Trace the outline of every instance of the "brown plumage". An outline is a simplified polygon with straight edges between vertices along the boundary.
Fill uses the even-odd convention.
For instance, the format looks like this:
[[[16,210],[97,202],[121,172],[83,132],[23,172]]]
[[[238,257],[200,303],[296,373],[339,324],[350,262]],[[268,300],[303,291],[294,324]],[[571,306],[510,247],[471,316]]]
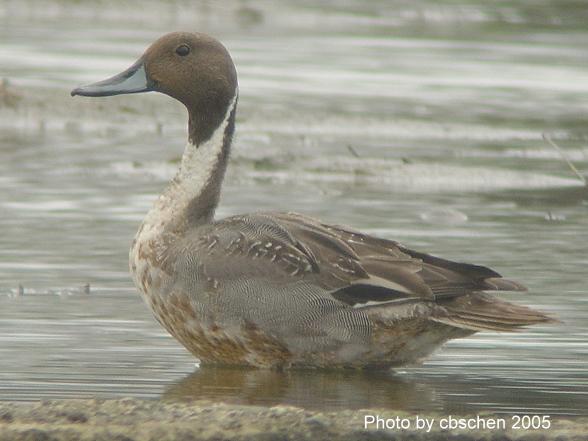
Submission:
[[[343,226],[330,225],[296,213],[255,213],[214,220],[214,214],[230,152],[238,97],[236,71],[227,50],[216,40],[203,34],[172,33],[156,41],[130,69],[110,79],[73,90],[74,95],[98,96],[155,91],[164,93],[186,104],[189,116],[189,139],[178,173],[145,218],[133,242],[130,254],[130,267],[136,285],[159,322],[203,363],[237,364],[264,367],[312,366],[317,367],[391,367],[419,361],[450,338],[464,337],[480,330],[512,331],[528,325],[553,321],[541,312],[502,301],[484,291],[525,291],[524,287],[483,266],[453,262],[412,250],[390,240],[374,237]]]
[[[236,230],[240,232],[238,249],[230,244],[226,247],[234,259],[236,253],[246,260],[252,259],[270,260],[274,265],[260,275],[278,277],[276,270],[282,271],[285,277],[304,278],[330,291],[334,298],[352,307],[377,304],[381,307],[401,301],[428,302],[440,306],[430,320],[469,330],[514,331],[521,327],[555,320],[542,312],[500,300],[484,291],[527,291],[526,287],[517,282],[502,278],[498,273],[486,267],[450,261],[409,249],[393,241],[367,235],[348,227],[325,224],[301,214],[274,212],[232,217],[213,225],[214,240],[202,235],[201,240],[209,240],[209,257],[218,256],[223,262],[211,261],[211,267],[219,268],[222,273],[214,276],[225,277],[242,271],[244,263],[237,260],[235,270],[227,265],[227,256],[222,248],[225,241],[222,233],[229,235]],[[247,267],[247,272],[252,274],[252,269]]]

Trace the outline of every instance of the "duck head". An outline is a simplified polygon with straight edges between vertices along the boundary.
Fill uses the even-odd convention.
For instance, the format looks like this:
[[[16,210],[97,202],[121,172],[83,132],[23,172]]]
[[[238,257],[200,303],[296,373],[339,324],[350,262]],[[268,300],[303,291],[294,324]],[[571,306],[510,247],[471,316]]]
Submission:
[[[238,93],[237,76],[234,64],[226,48],[217,40],[205,34],[197,33],[175,32],[163,36],[154,42],[134,64],[123,72],[108,79],[73,89],[71,95],[96,97],[157,91],[170,96],[185,104],[189,114],[189,135],[191,143],[198,145],[211,137],[214,131],[222,122],[229,107]]]

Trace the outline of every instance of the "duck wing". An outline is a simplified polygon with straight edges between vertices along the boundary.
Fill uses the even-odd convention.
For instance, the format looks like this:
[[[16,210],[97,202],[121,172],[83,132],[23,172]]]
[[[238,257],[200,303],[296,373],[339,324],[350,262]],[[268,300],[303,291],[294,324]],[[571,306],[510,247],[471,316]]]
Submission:
[[[481,291],[497,290],[524,291],[525,287],[515,282],[502,278],[497,272],[482,266],[454,262],[411,250],[391,240],[374,237],[344,226],[326,224],[301,214],[269,212],[235,216],[218,221],[197,230],[182,243],[183,250],[173,253],[179,257],[178,269],[213,287],[221,285],[225,290],[257,291],[262,298],[270,296],[299,296],[301,300],[330,305],[327,309],[340,308],[356,310],[360,309],[368,313],[400,304],[426,302],[441,306],[438,321],[457,327],[473,330],[489,329],[504,330],[548,320],[542,313],[501,301],[491,296],[482,296]],[[510,310],[503,305],[513,305]],[[493,309],[494,304],[501,306]]]
[[[362,268],[367,276],[350,282],[350,286],[340,286],[339,289],[355,294],[346,300],[354,307],[353,298],[358,304],[378,300],[374,288],[379,288],[380,295],[385,290],[394,292],[397,297],[410,297],[437,301],[461,296],[476,291],[526,291],[526,287],[516,282],[506,279],[496,272],[484,266],[455,262],[409,249],[394,241],[371,236],[345,226],[324,224],[314,219],[295,213],[276,213],[272,215],[294,232],[297,237],[304,241],[309,249],[322,251],[316,253],[321,256],[324,263],[337,262],[341,258],[333,244],[350,249],[345,258],[351,259]]]
[[[328,293],[340,302],[353,306],[358,303],[366,303],[371,300],[382,301],[411,297],[433,299],[433,293],[418,272],[422,270],[422,261],[406,253],[394,242],[375,238],[341,227],[324,224],[314,219],[294,213],[256,213],[230,217],[206,226],[187,238],[187,242],[182,242],[183,250],[176,250],[172,254],[186,257],[188,261],[198,262],[197,270],[198,275],[222,281],[244,278],[264,278],[269,282],[274,281],[284,283],[302,280],[313,285]],[[344,295],[340,290],[355,287]]]

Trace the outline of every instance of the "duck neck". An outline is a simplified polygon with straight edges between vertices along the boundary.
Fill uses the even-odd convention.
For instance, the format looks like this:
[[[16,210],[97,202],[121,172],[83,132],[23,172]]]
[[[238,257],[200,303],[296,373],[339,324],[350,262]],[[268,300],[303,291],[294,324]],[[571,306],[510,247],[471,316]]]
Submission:
[[[236,93],[229,105],[223,118],[209,136],[205,138],[192,132],[195,128],[193,114],[190,115],[190,133],[189,140],[182,157],[180,168],[168,187],[155,204],[150,215],[154,214],[160,224],[165,224],[165,230],[176,234],[191,227],[211,222],[220,198],[220,192],[228,161],[235,124],[235,117],[238,97]]]

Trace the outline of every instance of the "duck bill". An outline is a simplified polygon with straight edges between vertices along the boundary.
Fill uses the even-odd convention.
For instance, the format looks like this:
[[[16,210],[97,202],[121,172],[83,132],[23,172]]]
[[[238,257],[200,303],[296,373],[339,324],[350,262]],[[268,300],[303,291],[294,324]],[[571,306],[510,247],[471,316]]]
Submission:
[[[152,85],[147,76],[143,60],[139,59],[135,64],[123,72],[108,79],[91,84],[79,87],[71,91],[72,96],[78,95],[83,96],[96,97],[147,92],[154,90]]]

